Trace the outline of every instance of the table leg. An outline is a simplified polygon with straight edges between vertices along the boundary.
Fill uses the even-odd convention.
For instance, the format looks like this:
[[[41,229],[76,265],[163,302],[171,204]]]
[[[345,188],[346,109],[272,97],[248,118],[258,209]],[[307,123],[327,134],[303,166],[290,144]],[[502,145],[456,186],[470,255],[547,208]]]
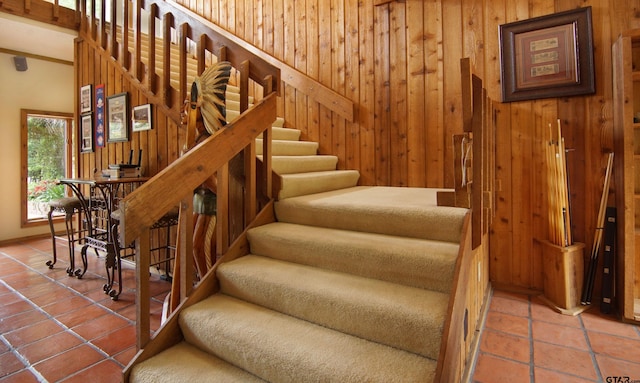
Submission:
[[[50,229],[52,241],[52,251],[53,259],[46,262],[46,265],[50,268],[48,269],[53,269],[54,266],[57,261],[56,235],[52,216],[54,211],[54,207],[50,207],[50,209],[48,213],[48,222]]]
[[[81,252],[81,257],[83,265],[83,269],[77,269],[73,271],[73,275],[80,279],[83,277],[86,272],[88,267],[87,254],[87,253],[89,246],[90,245],[86,244],[82,247]],[[96,257],[97,255],[97,250],[93,250],[96,251]]]
[[[119,253],[114,245],[111,243],[107,245],[107,251],[105,259],[105,266],[107,278],[107,283],[103,287],[104,292],[111,297],[112,300],[117,300],[122,290],[122,279]],[[118,274],[118,289],[114,288],[116,274],[116,270]]]

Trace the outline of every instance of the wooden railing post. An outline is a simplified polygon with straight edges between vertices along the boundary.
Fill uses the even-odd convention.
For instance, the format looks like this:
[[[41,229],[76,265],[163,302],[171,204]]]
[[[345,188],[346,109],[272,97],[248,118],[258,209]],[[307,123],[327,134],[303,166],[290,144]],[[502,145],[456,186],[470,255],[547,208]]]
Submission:
[[[171,44],[171,32],[174,22],[174,16],[170,13],[165,13],[163,20],[163,53],[164,51],[163,60],[163,75],[162,84],[163,92],[162,97],[164,104],[168,106],[172,105],[172,95],[170,83],[171,79],[171,60],[170,56]]]
[[[134,39],[134,52],[132,60],[133,71],[133,75],[136,80],[141,81],[142,79],[142,63],[141,59],[142,45],[141,20],[142,0],[134,0],[132,15]],[[155,31],[152,33],[155,34]]]
[[[180,301],[189,296],[193,288],[194,274],[193,247],[193,195],[189,193],[182,201],[180,207],[180,219],[178,231],[180,237],[178,240],[180,247],[178,251],[180,255],[179,259]]]
[[[179,28],[179,96],[180,102],[187,99],[187,52],[189,51],[186,39],[190,37],[190,28],[188,24],[182,23]],[[167,55],[168,51],[165,51],[165,55]]]
[[[129,2],[128,0],[121,3],[123,7],[122,32],[122,36],[120,48],[120,63],[125,69],[130,70],[131,68],[131,60],[129,48],[129,35],[130,31],[129,22],[130,15],[129,14]]]
[[[156,21],[158,14],[158,6],[155,4],[151,4],[149,11],[149,24],[148,39],[149,37],[148,55],[147,82],[150,93],[157,94],[158,88],[157,84],[156,61]]]
[[[262,173],[264,178],[262,181],[264,188],[263,192],[266,197],[270,199],[273,197],[273,185],[272,162],[272,128],[270,127],[263,132],[263,171]],[[269,75],[264,78],[263,85],[263,94],[265,97],[273,92],[273,77]]]
[[[136,278],[136,344],[138,349],[143,349],[150,339],[150,300],[149,276],[150,256],[150,231],[147,229],[142,231],[141,236],[135,241],[136,260],[135,264]]]
[[[110,34],[109,49],[111,56],[117,61],[119,57],[119,53],[118,44],[116,37],[117,28],[117,24],[114,20],[117,20],[117,4],[116,0],[106,0],[111,2],[111,19],[113,22],[110,23]],[[102,6],[106,5],[103,1]]]

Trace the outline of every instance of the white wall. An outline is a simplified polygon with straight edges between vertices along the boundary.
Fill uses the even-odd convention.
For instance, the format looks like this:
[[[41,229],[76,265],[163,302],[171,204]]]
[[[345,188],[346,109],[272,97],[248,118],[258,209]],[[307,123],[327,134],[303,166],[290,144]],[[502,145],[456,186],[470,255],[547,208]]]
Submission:
[[[22,229],[20,219],[20,109],[29,109],[70,113],[74,113],[74,70],[72,65],[59,64],[27,57],[28,69],[25,73],[14,70],[13,55],[0,53],[0,241],[49,233],[47,225]]]

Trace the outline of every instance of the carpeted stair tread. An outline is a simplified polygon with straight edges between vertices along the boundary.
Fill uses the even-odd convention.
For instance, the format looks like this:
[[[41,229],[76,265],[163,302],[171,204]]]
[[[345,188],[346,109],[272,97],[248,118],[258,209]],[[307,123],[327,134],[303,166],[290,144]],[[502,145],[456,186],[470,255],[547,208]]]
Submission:
[[[291,262],[372,278],[419,288],[427,289],[446,293],[450,292],[459,246],[455,243],[394,236],[293,224],[281,222],[255,227],[247,232],[251,253]]]
[[[264,383],[265,381],[237,367],[226,362],[211,354],[204,352],[185,342],[182,342],[139,364],[132,369],[130,381],[140,383],[200,383],[217,382],[240,383]]]
[[[324,171],[304,173],[286,174],[281,175],[281,189],[277,199],[282,199],[325,192],[338,189],[350,188],[357,185],[360,175],[358,171],[354,170],[333,170],[329,171]]]
[[[269,382],[339,382],[343,383],[358,382],[429,382],[433,380],[436,362],[418,355],[342,333],[289,316],[221,294],[216,294],[183,310],[179,318],[186,341],[207,352],[217,355],[224,355],[225,360]]]
[[[464,217],[468,210],[454,207],[437,206],[436,195],[438,189],[374,186],[355,186],[355,187],[314,194],[302,195],[277,201],[275,205],[276,217],[278,221],[307,225],[425,239],[459,243]]]
[[[301,131],[297,129],[285,128],[276,126],[272,126],[272,140],[276,140],[299,141],[301,133]],[[258,138],[262,138],[263,134],[261,132],[258,136]]]
[[[318,143],[314,142],[304,141],[276,140],[272,140],[272,155],[276,156],[280,155],[299,156],[313,155],[317,154],[318,147]],[[257,137],[256,142],[256,154],[259,155],[263,154],[262,152],[263,140]]]
[[[336,156],[326,155],[313,155],[311,156],[272,156],[272,170],[279,174],[286,174],[303,173],[334,170],[335,171],[338,159]],[[257,157],[262,161],[262,154]]]
[[[444,319],[447,311],[448,295],[441,293],[343,273],[252,255],[248,255],[227,263],[221,264],[217,271],[222,293],[252,303],[326,327],[348,334],[418,354],[435,360],[438,356]]]

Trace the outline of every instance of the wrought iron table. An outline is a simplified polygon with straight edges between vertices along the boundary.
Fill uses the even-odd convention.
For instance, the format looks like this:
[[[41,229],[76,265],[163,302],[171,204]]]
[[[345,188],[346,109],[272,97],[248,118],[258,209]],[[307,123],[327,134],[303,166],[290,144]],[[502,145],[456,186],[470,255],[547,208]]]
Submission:
[[[120,247],[115,243],[119,240],[114,235],[117,231],[114,225],[116,224],[112,218],[112,213],[117,210],[119,201],[141,184],[147,181],[149,177],[129,177],[117,178],[98,177],[94,178],[78,178],[60,179],[59,182],[69,186],[80,201],[87,217],[87,233],[81,252],[83,267],[71,272],[78,278],[82,278],[87,271],[87,250],[92,247],[98,256],[98,251],[105,251],[105,266],[107,277],[107,283],[103,286],[104,292],[110,296],[113,300],[117,300],[122,290],[122,276],[120,268]],[[88,186],[90,194],[87,198],[83,192],[83,186]],[[118,288],[114,288],[116,274],[118,278]]]

